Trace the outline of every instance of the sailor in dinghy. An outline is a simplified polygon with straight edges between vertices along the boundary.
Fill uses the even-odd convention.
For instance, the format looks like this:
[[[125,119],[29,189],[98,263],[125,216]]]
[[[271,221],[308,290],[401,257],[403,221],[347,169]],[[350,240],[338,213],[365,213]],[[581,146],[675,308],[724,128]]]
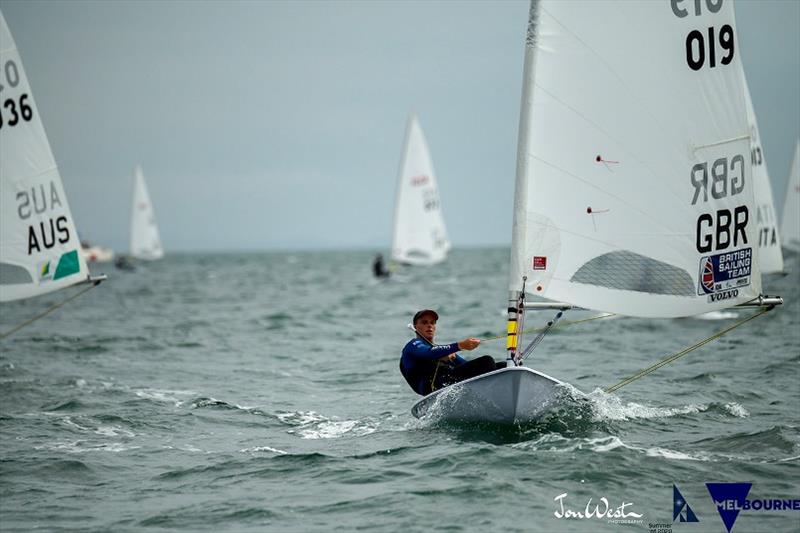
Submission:
[[[457,354],[459,350],[473,350],[479,346],[480,340],[476,338],[466,338],[461,341],[443,345],[434,344],[434,339],[438,315],[434,310],[424,309],[414,315],[411,327],[416,333],[416,337],[408,342],[403,349],[400,364],[401,373],[414,391],[423,396],[448,385],[496,370],[497,364],[491,356],[485,355],[469,361]]]

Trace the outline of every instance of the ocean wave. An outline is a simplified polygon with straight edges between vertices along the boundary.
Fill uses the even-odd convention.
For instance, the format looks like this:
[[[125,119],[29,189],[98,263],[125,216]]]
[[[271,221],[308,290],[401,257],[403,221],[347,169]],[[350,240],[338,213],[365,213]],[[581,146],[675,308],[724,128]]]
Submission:
[[[253,446],[255,447],[244,448],[239,450],[240,453],[272,453],[280,455],[285,455],[289,453],[285,451],[275,448],[268,446]]]
[[[678,407],[651,407],[633,402],[624,403],[619,397],[605,392],[601,389],[596,389],[589,394],[596,421],[620,421],[641,419],[666,418],[698,413],[707,410],[709,406],[702,404],[690,404]]]
[[[161,403],[171,403],[176,407],[182,406],[186,401],[178,397],[181,396],[189,396],[197,394],[195,391],[187,390],[176,390],[154,389],[144,388],[146,389],[136,389],[132,392],[138,397],[147,400],[155,401]]]
[[[313,411],[285,412],[276,415],[281,422],[294,427],[287,432],[291,434],[296,434],[305,439],[333,439],[348,436],[363,436],[377,431],[378,424],[374,421],[369,419],[363,420],[340,420],[335,417],[329,418]]]
[[[711,454],[703,452],[697,453],[692,453],[655,446],[644,446],[628,444],[622,440],[619,436],[613,435],[598,437],[572,438],[556,434],[547,434],[536,440],[525,443],[518,443],[515,447],[537,451],[542,451],[556,453],[574,453],[580,451],[588,451],[598,453],[607,453],[617,451],[628,451],[648,457],[658,457],[673,460],[685,460],[706,462],[715,460]]]
[[[46,450],[80,454],[92,452],[105,452],[118,453],[141,448],[140,446],[117,442],[110,442],[93,443],[87,440],[76,440],[72,441],[57,441],[50,443],[34,446],[35,450]]]

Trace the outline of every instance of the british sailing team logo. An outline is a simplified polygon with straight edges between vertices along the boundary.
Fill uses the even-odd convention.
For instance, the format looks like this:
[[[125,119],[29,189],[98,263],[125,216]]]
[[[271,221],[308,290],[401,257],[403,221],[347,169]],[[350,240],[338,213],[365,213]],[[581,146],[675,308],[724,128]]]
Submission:
[[[699,271],[698,296],[708,295],[708,302],[713,302],[738,297],[740,288],[750,285],[752,266],[752,247],[708,256],[702,256],[700,260]]]
[[[673,522],[680,517],[679,522],[699,522],[699,519],[698,519],[689,505],[678,489],[676,485],[673,484]]]

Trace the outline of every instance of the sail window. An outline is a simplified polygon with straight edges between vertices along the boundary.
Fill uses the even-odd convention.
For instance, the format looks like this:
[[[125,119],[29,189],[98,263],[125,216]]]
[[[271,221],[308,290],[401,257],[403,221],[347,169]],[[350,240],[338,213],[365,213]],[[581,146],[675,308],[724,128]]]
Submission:
[[[694,288],[691,276],[686,271],[671,265],[628,251],[622,250],[612,252],[595,257],[580,267],[571,278],[572,282],[594,285],[611,289],[636,291],[645,293],[684,296],[693,296]]]
[[[33,283],[33,280],[28,271],[24,268],[17,265],[6,263],[0,263],[0,285],[11,285],[18,284]]]

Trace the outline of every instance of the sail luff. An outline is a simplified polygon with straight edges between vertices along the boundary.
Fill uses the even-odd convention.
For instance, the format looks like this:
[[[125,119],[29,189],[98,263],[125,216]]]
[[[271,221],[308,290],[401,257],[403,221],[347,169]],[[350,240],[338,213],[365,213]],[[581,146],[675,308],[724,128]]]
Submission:
[[[405,172],[405,167],[408,157],[410,140],[413,124],[417,120],[416,114],[412,112],[409,116],[407,121],[400,161],[395,187],[393,219],[392,232],[393,230],[391,259],[398,261],[402,261],[403,257],[401,248],[400,231],[399,223],[402,215],[400,211],[401,210],[403,190],[403,183]]]
[[[540,5],[537,0],[533,0],[530,6],[523,69],[523,86],[521,98],[521,107],[518,137],[518,149],[512,223],[511,257],[509,279],[509,300],[516,299],[515,292],[520,291],[522,286],[522,278],[526,270],[525,260],[528,225],[527,210],[529,181],[534,179],[530,172],[531,134],[531,120],[533,105],[533,89],[535,82],[537,47],[537,27]]]

